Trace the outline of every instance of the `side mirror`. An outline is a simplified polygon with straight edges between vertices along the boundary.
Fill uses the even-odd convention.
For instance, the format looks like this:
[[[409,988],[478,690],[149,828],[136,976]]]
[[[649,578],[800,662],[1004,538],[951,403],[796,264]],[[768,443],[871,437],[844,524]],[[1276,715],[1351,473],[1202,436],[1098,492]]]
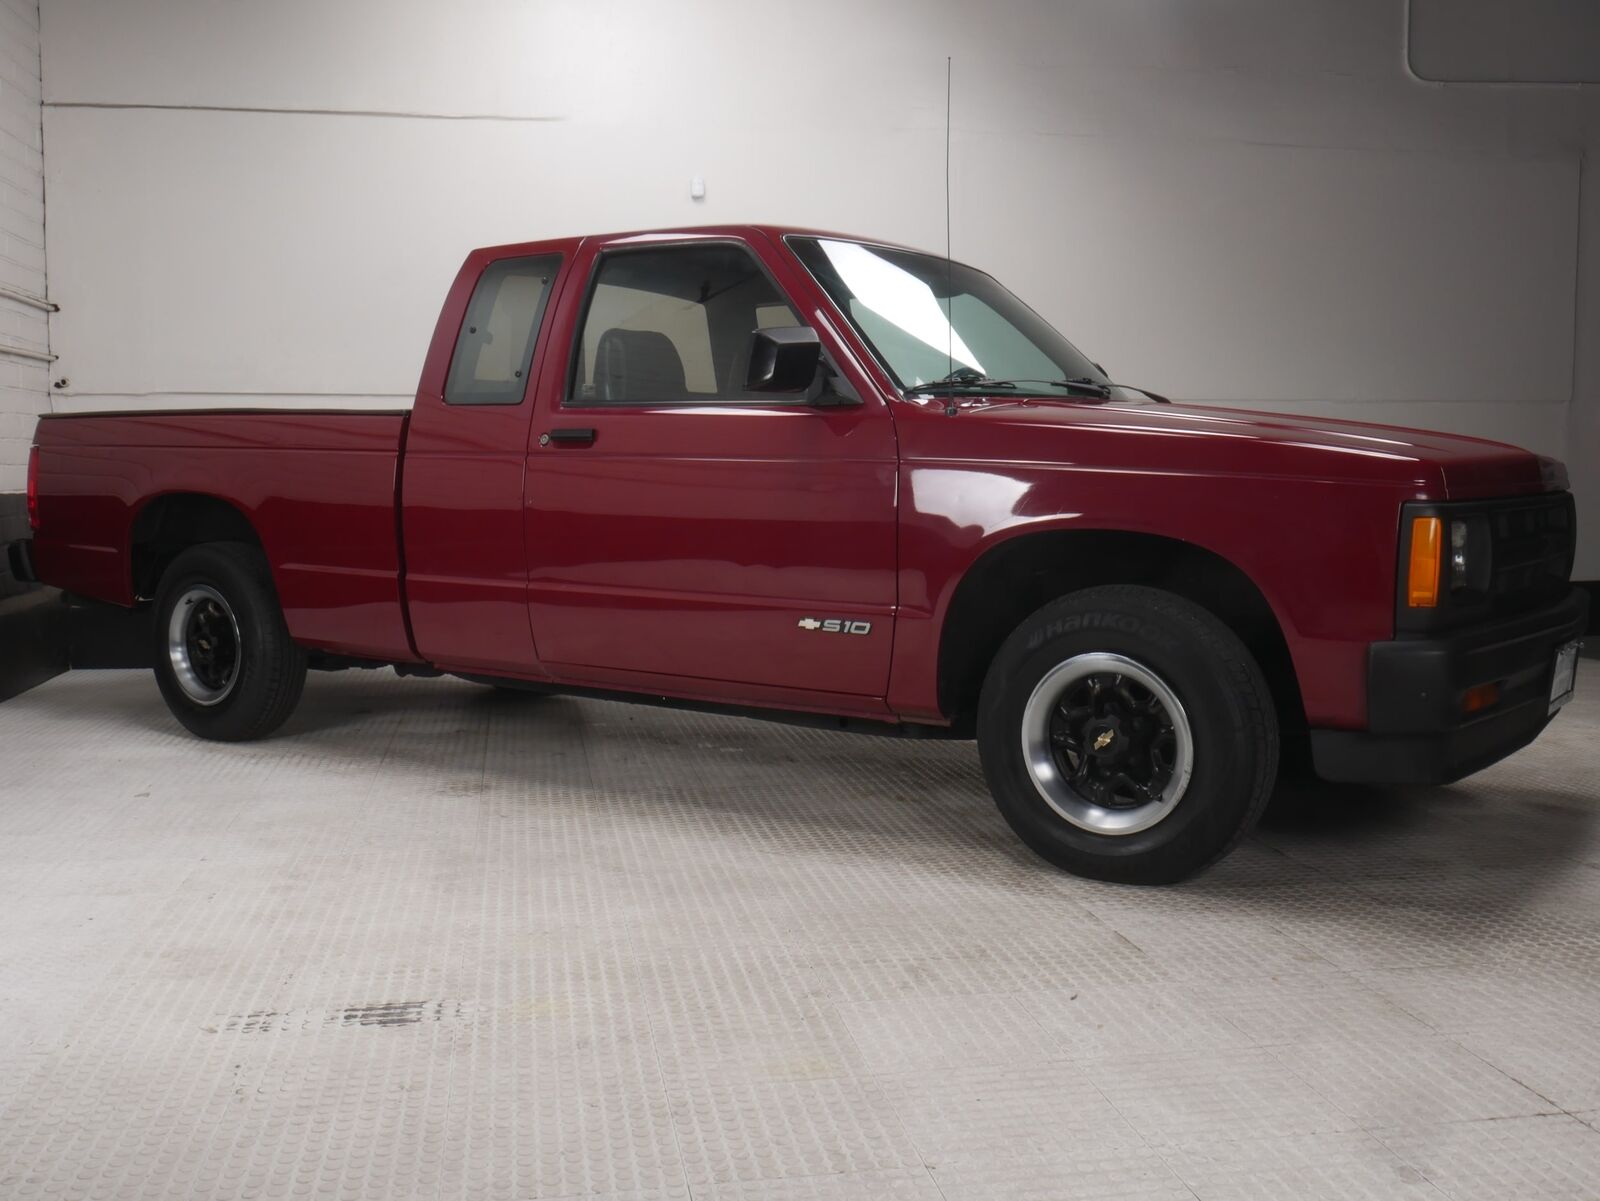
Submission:
[[[822,353],[816,331],[808,327],[794,326],[757,330],[753,334],[746,384],[746,390],[754,392],[805,392],[815,381]]]

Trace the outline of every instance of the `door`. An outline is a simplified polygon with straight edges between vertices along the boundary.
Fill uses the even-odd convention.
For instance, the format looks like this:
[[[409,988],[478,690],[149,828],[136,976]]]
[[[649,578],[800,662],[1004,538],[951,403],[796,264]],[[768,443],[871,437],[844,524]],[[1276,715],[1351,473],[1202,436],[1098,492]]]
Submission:
[[[445,308],[409,423],[402,462],[401,495],[407,605],[414,643],[425,661],[449,668],[515,675],[539,674],[528,621],[522,511],[531,397],[530,377],[547,358],[549,301],[560,285],[562,256],[556,249],[469,259]]]
[[[531,621],[541,660],[553,675],[576,682],[816,708],[881,710],[887,684],[895,603],[895,441],[890,414],[880,398],[863,390],[856,404],[817,405],[817,391],[780,395],[751,392],[745,385],[755,330],[806,324],[749,242],[737,239],[587,245],[552,336],[564,339],[568,369],[543,375],[528,462],[526,530]],[[829,370],[842,393],[854,387]]]

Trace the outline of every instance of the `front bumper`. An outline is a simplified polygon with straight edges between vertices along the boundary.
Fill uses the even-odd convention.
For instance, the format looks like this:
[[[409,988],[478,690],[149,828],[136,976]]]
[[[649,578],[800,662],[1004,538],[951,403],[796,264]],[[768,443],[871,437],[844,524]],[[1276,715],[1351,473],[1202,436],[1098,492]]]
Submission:
[[[1327,780],[1369,783],[1448,783],[1478,771],[1531,743],[1550,721],[1549,696],[1557,649],[1582,635],[1586,629],[1589,601],[1586,592],[1573,587],[1562,600],[1543,609],[1434,638],[1407,639],[1373,644],[1369,650],[1367,731],[1311,730],[1312,754],[1316,773]],[[1479,714],[1465,715],[1462,701],[1467,690],[1490,682],[1499,685],[1499,700]]]

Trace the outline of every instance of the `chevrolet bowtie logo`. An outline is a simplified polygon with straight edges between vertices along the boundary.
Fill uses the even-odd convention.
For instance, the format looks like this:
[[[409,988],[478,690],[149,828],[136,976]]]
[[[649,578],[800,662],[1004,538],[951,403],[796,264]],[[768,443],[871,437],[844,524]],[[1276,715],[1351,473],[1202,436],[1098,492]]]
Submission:
[[[831,634],[864,635],[870,634],[872,627],[871,622],[841,618],[818,619],[808,616],[797,621],[798,628],[809,632],[820,631]]]
[[[1095,740],[1092,748],[1097,751],[1104,750],[1115,738],[1115,732],[1109,729],[1102,732]]]

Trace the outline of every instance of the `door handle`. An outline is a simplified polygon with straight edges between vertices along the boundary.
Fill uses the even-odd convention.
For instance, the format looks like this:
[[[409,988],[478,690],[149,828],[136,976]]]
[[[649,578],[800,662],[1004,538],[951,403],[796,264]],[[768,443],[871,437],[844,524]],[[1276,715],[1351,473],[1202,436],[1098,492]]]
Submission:
[[[541,435],[539,441],[541,446],[546,446],[553,442],[558,444],[573,445],[592,445],[596,439],[596,429],[587,427],[558,427]]]

